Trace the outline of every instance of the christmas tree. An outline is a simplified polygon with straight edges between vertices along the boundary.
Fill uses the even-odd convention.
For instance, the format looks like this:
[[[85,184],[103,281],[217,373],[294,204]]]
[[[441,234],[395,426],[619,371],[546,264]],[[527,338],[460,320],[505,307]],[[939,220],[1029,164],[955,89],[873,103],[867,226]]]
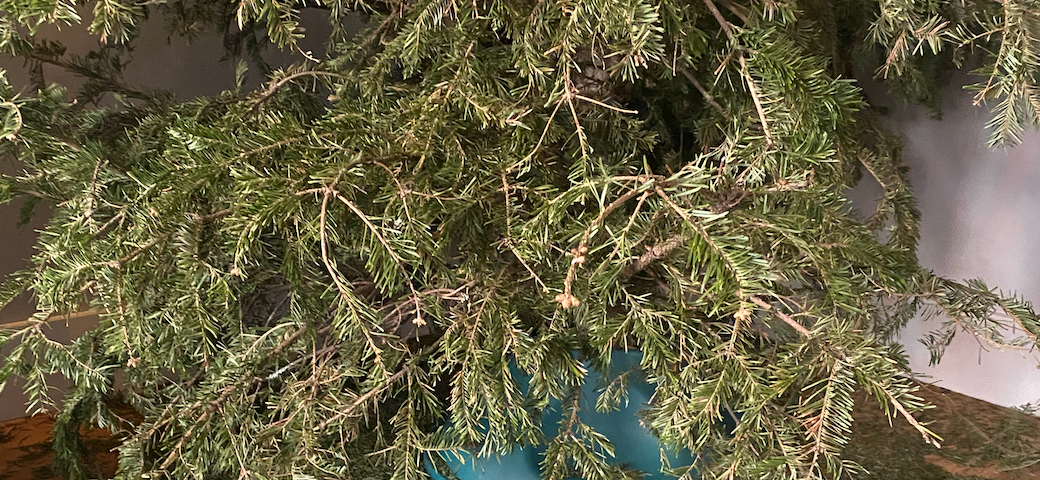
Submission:
[[[70,70],[87,80],[78,93],[35,76],[34,86],[2,88],[2,151],[25,164],[22,174],[3,178],[2,196],[54,206],[30,269],[6,279],[4,299],[31,291],[38,304],[37,321],[1,337],[10,348],[0,379],[23,378],[34,409],[58,410],[55,444],[59,470],[82,479],[77,431],[84,422],[132,430],[121,445],[119,478],[423,478],[444,451],[489,457],[539,444],[544,478],[616,479],[639,473],[611,462],[612,444],[578,415],[585,404],[605,412],[625,405],[630,379],[642,377],[654,392],[641,418],[667,453],[694,452],[696,461],[665,465],[668,475],[685,478],[840,478],[860,469],[840,455],[850,433],[854,391],[864,390],[898,421],[911,423],[928,443],[938,440],[913,414],[923,407],[893,334],[919,311],[949,319],[929,343],[936,356],[960,329],[999,345],[1028,343],[1040,330],[1031,305],[983,284],[936,277],[915,260],[919,215],[900,158],[898,132],[889,132],[854,80],[857,73],[880,78],[894,95],[935,107],[941,80],[950,70],[978,64],[977,101],[992,108],[992,144],[1012,144],[1040,118],[1040,6],[1031,1],[819,0],[594,0],[160,1],[96,0],[88,28],[104,45],[89,56],[70,58],[58,43],[35,36],[41,24],[80,24],[77,5],[65,0],[1,1],[0,48],[39,71],[45,63]],[[249,57],[265,47],[299,49],[303,8],[324,9],[332,26],[327,55],[271,72],[267,84],[186,101],[122,80],[120,70],[146,16],[165,14],[174,34],[205,26],[225,33],[229,50]],[[41,321],[84,309],[102,311],[100,326],[67,345],[46,338]],[[875,212],[856,212],[844,194],[867,177],[885,190]],[[129,428],[107,405],[118,395],[144,418]],[[625,351],[639,353],[638,365],[619,373],[608,368]],[[54,373],[69,379],[71,387],[59,394],[47,384]],[[342,26],[358,15],[365,20],[361,33]],[[548,408],[560,411],[554,425],[541,425]]]

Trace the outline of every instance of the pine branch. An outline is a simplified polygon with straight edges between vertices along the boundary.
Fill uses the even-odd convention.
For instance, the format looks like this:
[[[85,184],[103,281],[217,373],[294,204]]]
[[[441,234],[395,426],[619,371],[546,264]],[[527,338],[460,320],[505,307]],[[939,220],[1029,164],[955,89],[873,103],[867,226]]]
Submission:
[[[182,435],[178,441],[173,447],[172,451],[160,465],[158,470],[163,473],[179,459],[185,445],[197,430],[205,426],[216,412],[221,409],[230,398],[230,396],[238,391],[239,382],[235,382],[221,389],[217,398],[211,401],[201,415]],[[285,349],[297,341],[309,328],[301,327],[289,335],[271,351],[266,358],[275,358]],[[251,378],[251,387],[258,385],[266,380],[262,377],[257,376]],[[179,412],[180,416],[184,412]]]
[[[875,385],[878,390],[884,392],[890,403],[905,420],[920,433],[926,442],[938,448],[941,448],[936,435],[925,427],[912,416],[901,403],[888,389],[881,385]],[[804,337],[810,339],[814,338],[811,332],[788,315],[778,310],[774,310],[772,305],[757,297],[751,297],[750,300],[757,305],[768,311],[773,311],[774,314],[794,329]],[[825,348],[825,351],[839,361],[851,365],[852,363],[849,359],[843,352],[830,348]]]
[[[630,461],[570,408],[555,440],[543,436],[537,406],[572,403],[624,347],[642,355],[630,378],[653,378],[656,393],[643,419],[667,447],[680,447],[697,460],[671,466],[688,477],[838,477],[857,467],[840,456],[850,434],[850,392],[861,387],[932,442],[935,437],[913,417],[920,405],[896,348],[884,344],[921,305],[952,316],[928,342],[935,358],[961,328],[994,345],[1023,347],[1040,339],[1040,320],[1028,302],[973,281],[961,284],[929,276],[914,257],[920,219],[896,138],[868,114],[876,104],[843,75],[856,48],[885,50],[865,60],[899,95],[934,103],[944,72],[972,50],[983,54],[979,100],[993,99],[994,142],[1013,142],[1039,119],[1040,8],[1020,2],[951,5],[913,0],[876,4],[860,0],[800,9],[795,3],[704,0],[694,6],[665,2],[460,2],[425,0],[327,5],[331,37],[301,28],[298,0],[245,0],[233,6],[204,0],[165,9],[176,32],[241,22],[227,40],[256,57],[266,44],[285,46],[298,62],[257,87],[184,102],[164,95],[110,109],[66,100],[60,86],[26,90],[0,81],[0,149],[23,164],[24,172],[0,178],[0,200],[45,199],[53,208],[29,268],[3,283],[3,302],[28,291],[45,314],[87,308],[105,313],[98,329],[68,343],[42,338],[35,322],[0,337],[11,351],[0,365],[0,383],[21,376],[32,407],[66,405],[64,434],[86,417],[72,410],[116,391],[110,380],[116,374],[147,425],[120,448],[120,476],[282,477],[366,476],[422,477],[423,451],[466,450],[478,457],[521,448],[548,448],[542,476],[613,477],[638,474],[615,463]],[[43,23],[78,19],[70,4],[15,4],[0,22],[0,47],[31,64],[72,68],[90,80],[87,96],[122,86],[126,60],[111,46],[72,60],[34,32]],[[105,0],[89,30],[112,40],[148,26],[146,8]],[[845,194],[858,180],[856,161],[885,188],[885,198],[867,222],[851,214]],[[328,99],[282,93],[301,80],[335,88]],[[324,59],[303,51],[299,39],[328,40]],[[599,404],[620,403],[626,386],[609,382]],[[58,456],[76,473],[74,442],[62,438]],[[726,412],[742,412],[732,432],[718,425]],[[67,392],[51,388],[55,371],[75,387]],[[326,437],[340,433],[343,447],[331,452]],[[347,31],[354,18],[367,18],[362,32]],[[324,318],[313,337],[301,330]]]

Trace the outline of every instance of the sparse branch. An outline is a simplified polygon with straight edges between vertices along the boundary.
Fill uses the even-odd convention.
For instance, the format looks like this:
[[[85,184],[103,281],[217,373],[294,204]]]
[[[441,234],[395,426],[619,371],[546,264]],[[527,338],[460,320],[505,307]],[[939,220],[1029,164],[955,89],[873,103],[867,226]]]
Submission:
[[[593,231],[615,210],[628,201],[645,192],[643,188],[634,188],[627,191],[605,207],[589,225],[586,229],[578,246],[571,251],[572,260],[568,269],[564,284],[564,292],[556,296],[556,301],[560,303],[564,309],[570,308],[579,305],[581,301],[572,294],[572,287],[574,276],[578,267],[586,261],[585,256],[588,252],[588,241]],[[651,177],[640,177],[645,181],[652,181]]]

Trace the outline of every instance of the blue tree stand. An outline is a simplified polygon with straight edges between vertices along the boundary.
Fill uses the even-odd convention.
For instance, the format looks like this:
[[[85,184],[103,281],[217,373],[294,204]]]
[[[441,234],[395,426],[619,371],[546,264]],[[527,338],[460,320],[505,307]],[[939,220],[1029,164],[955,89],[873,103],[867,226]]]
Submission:
[[[614,457],[606,459],[612,464],[621,464],[644,473],[644,480],[665,480],[672,477],[662,474],[662,448],[657,438],[640,423],[638,413],[645,409],[655,389],[647,383],[639,368],[642,353],[615,351],[612,356],[609,375],[605,380],[598,372],[590,371],[582,390],[580,420],[608,438],[614,447]],[[539,465],[546,447],[540,445],[524,447],[504,456],[488,458],[476,458],[464,452],[461,459],[451,454],[444,455],[444,460],[460,480],[542,480]],[[601,387],[621,373],[632,370],[628,385],[628,403],[622,402],[619,409],[608,413],[596,412],[595,403]],[[543,433],[549,438],[555,436],[561,416],[559,402],[553,402],[542,414]],[[686,450],[674,456],[668,449],[664,449],[670,465],[674,467],[692,464],[695,457]],[[445,476],[438,473],[431,462],[427,462],[427,469],[434,480],[447,480]]]

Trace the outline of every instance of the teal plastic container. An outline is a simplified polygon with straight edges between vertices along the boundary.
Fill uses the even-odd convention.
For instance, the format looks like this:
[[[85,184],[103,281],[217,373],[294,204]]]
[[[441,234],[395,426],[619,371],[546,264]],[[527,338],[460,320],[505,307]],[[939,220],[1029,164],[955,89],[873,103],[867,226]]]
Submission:
[[[674,478],[661,473],[662,465],[661,458],[662,448],[657,438],[641,424],[638,413],[646,408],[655,389],[648,384],[639,367],[642,356],[640,352],[614,351],[607,378],[603,379],[599,373],[591,370],[582,389],[581,408],[579,419],[607,437],[614,446],[614,458],[608,458],[608,463],[621,465],[644,472],[646,480],[663,480]],[[500,457],[477,458],[463,452],[461,460],[453,454],[444,454],[444,460],[460,480],[541,480],[540,464],[545,446],[527,446]],[[631,371],[628,383],[628,402],[620,404],[619,409],[606,414],[595,411],[595,403],[602,387],[625,371]],[[542,422],[543,433],[549,438],[555,436],[561,416],[559,402],[553,402],[543,411]],[[675,456],[666,448],[665,453],[671,467],[690,465],[696,458],[690,452],[684,451]],[[427,470],[435,480],[447,480],[445,476],[438,473],[431,462],[427,462]]]

